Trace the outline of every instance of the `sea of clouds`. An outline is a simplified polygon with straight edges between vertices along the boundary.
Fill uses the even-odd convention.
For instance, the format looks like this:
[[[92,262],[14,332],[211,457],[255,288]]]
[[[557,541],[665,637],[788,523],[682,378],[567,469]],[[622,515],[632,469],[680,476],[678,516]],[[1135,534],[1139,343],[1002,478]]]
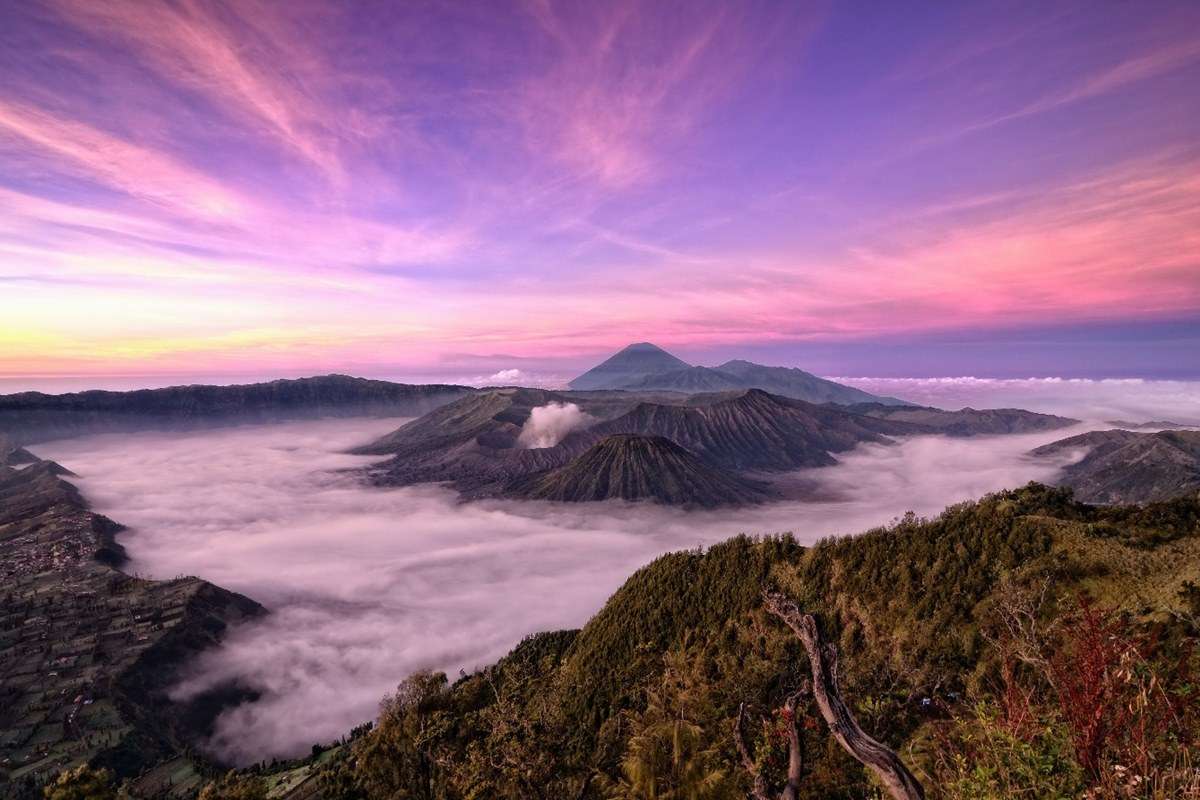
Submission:
[[[793,532],[802,543],[884,524],[909,510],[931,516],[948,504],[1033,480],[1052,481],[1063,462],[1036,461],[1025,454],[1035,446],[1103,424],[1092,422],[1053,433],[968,439],[917,437],[892,446],[869,445],[841,456],[839,465],[800,474],[818,500],[704,512],[626,503],[562,504],[503,501],[462,504],[451,491],[437,486],[385,489],[364,487],[350,470],[372,461],[343,451],[394,429],[404,420],[353,419],[232,428],[206,432],[97,436],[42,445],[34,449],[79,473],[78,484],[95,508],[130,527],[120,536],[132,558],[129,570],[161,579],[192,573],[256,599],[272,610],[269,616],[236,629],[223,647],[203,655],[183,677],[176,692],[183,697],[234,679],[261,690],[262,698],[223,714],[210,747],[236,763],[301,753],[315,742],[332,740],[375,714],[380,698],[416,669],[469,670],[493,662],[529,633],[581,626],[637,568],[668,551],[707,545],[741,533]],[[1115,414],[1151,419],[1183,415],[1188,409],[1131,385],[1122,399],[1113,394],[1072,407],[1070,396],[1040,407],[1100,421]],[[1002,392],[998,403],[983,396],[966,405],[1013,405]]]
[[[933,378],[872,378],[840,377],[831,379],[877,394],[894,396],[915,403],[949,409],[1010,407],[1100,421],[1169,421],[1190,425],[1200,425],[1200,381],[1128,379],[1078,379],[1056,378],[997,379],[965,376]]]

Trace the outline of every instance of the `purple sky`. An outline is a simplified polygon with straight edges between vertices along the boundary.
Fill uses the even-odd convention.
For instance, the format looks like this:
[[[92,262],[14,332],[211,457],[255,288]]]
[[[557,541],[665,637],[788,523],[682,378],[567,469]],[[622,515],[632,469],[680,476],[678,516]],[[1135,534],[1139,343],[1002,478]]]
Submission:
[[[0,5],[0,376],[358,373],[462,376],[515,368],[568,375],[630,341],[651,340],[699,364],[738,355],[832,374],[1200,377],[1200,3],[957,3],[410,3],[106,2],[55,0]]]

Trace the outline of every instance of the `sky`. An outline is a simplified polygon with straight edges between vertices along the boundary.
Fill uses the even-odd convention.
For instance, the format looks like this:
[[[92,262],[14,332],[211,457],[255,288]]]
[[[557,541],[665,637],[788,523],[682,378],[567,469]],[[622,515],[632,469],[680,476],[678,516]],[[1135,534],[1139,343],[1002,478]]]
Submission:
[[[368,375],[484,377],[506,370],[567,378],[630,341],[651,340],[694,363],[717,363],[734,355],[843,376],[1200,378],[1200,5],[1193,2],[943,3],[615,2],[109,2],[33,0],[0,8],[0,378],[141,376],[156,384],[178,375],[279,376],[337,371]]]

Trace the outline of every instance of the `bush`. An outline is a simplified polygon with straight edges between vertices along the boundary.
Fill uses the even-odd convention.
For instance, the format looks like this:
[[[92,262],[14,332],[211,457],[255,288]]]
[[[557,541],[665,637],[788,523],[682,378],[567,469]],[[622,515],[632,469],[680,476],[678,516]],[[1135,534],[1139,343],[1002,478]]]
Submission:
[[[45,787],[42,793],[47,800],[116,800],[118,793],[113,781],[113,774],[108,769],[94,769],[85,764],[75,769],[60,773],[55,781]]]

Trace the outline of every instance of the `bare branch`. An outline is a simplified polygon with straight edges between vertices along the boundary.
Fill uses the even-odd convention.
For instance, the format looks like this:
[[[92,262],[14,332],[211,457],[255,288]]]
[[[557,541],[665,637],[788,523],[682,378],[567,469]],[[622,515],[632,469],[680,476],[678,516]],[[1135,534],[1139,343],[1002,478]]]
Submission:
[[[837,678],[837,649],[833,644],[825,642],[815,617],[802,611],[793,600],[777,592],[764,591],[764,604],[768,611],[778,617],[797,635],[808,654],[813,683],[812,690],[818,709],[836,740],[850,755],[872,771],[895,800],[924,800],[924,789],[895,752],[863,731],[841,696]]]
[[[798,707],[800,699],[809,695],[811,691],[809,684],[806,682],[800,690],[789,695],[785,701],[784,708],[790,719],[790,724],[788,729],[789,757],[786,786],[780,796],[780,800],[797,800],[798,796],[803,763],[802,741],[799,726],[799,721]]]
[[[756,800],[769,800],[764,778],[755,763],[745,743],[742,733],[742,726],[745,713],[746,705],[743,701],[739,706],[738,714],[733,727],[734,740],[744,767],[752,777],[753,781],[752,794]]]

